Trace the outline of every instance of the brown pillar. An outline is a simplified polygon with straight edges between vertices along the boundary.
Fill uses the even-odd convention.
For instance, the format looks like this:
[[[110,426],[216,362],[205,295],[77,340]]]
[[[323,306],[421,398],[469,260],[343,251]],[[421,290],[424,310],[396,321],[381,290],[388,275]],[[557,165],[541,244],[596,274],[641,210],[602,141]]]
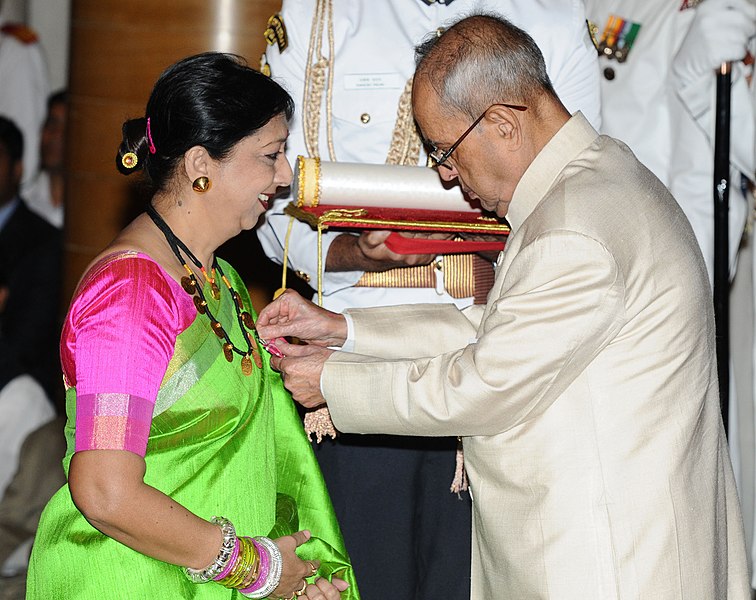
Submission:
[[[70,78],[70,105],[66,199],[66,242],[64,299],[67,303],[85,267],[133,216],[142,209],[147,198],[133,177],[123,177],[115,168],[115,153],[121,138],[121,125],[126,119],[142,115],[153,84],[165,68],[182,57],[209,50],[228,51],[244,56],[250,65],[256,68],[265,45],[263,34],[268,17],[280,9],[280,0],[174,0],[170,2],[147,0],[74,0],[72,8]]]

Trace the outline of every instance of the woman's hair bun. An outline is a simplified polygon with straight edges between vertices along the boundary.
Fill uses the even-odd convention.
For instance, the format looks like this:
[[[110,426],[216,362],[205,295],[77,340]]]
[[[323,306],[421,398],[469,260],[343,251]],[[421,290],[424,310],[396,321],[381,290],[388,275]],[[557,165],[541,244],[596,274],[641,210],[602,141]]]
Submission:
[[[118,149],[116,156],[116,166],[122,174],[127,175],[144,168],[147,159],[149,146],[146,131],[146,118],[139,118],[137,119],[131,119],[125,122],[122,127],[122,141]]]

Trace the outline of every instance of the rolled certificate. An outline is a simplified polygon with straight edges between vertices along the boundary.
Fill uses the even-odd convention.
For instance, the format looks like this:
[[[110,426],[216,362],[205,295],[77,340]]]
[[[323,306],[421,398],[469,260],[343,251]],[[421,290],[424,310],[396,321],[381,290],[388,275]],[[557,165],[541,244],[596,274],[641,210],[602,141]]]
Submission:
[[[378,164],[365,164],[321,161],[317,158],[298,156],[292,186],[292,195],[298,207],[337,206],[372,207],[427,210],[432,211],[481,212],[479,208],[471,205],[464,197],[458,185],[446,189],[436,171],[425,167]]]

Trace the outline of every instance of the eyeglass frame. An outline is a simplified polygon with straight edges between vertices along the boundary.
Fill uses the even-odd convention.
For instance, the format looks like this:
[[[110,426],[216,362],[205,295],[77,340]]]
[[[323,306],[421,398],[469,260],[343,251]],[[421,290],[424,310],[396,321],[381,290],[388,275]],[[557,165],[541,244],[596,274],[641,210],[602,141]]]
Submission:
[[[514,110],[521,111],[527,110],[527,106],[502,103],[495,103],[488,107],[470,126],[451,146],[447,151],[441,152],[435,145],[427,141],[425,143],[431,147],[431,151],[428,155],[432,162],[434,167],[440,167],[449,159],[451,155],[487,114],[489,110],[495,106],[503,106]],[[436,156],[440,151],[441,153],[439,157]]]

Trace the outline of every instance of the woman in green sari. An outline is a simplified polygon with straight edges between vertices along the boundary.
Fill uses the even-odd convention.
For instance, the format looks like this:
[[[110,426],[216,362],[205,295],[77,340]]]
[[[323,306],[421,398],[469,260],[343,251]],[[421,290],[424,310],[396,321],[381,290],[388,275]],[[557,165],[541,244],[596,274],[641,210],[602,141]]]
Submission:
[[[95,259],[78,286],[65,322],[61,344],[61,357],[67,390],[67,453],[64,463],[69,482],[51,500],[42,516],[29,568],[27,598],[122,598],[132,600],[160,598],[300,598],[304,600],[358,599],[353,576],[320,472],[291,400],[273,371],[254,327],[254,314],[244,284],[228,264],[214,256],[216,248],[242,230],[253,228],[275,190],[290,183],[292,173],[283,153],[293,101],[279,85],[229,55],[210,53],[184,59],[163,73],[152,92],[144,118],[126,121],[116,162],[123,174],[145,169],[155,192],[146,213],[139,216]]]

